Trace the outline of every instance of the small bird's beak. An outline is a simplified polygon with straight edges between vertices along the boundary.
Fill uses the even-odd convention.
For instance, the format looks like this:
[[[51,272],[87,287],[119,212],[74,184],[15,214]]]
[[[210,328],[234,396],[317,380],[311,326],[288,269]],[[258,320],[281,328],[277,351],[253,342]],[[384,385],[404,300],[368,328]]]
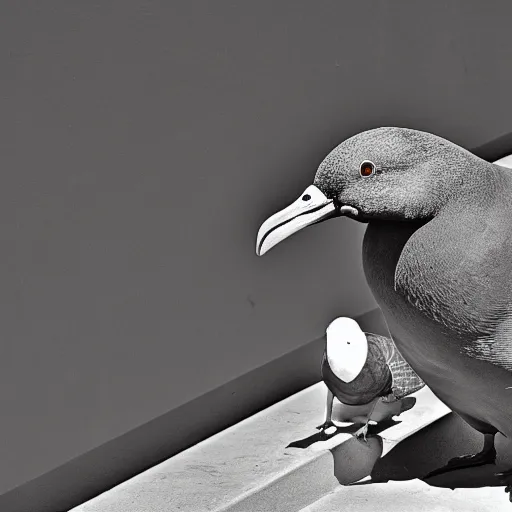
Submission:
[[[257,234],[256,255],[261,256],[267,252],[276,245],[293,234],[306,227],[311,225],[339,215],[338,209],[332,200],[328,199],[320,189],[313,185],[310,185],[299,198],[287,207],[268,218],[261,226]]]

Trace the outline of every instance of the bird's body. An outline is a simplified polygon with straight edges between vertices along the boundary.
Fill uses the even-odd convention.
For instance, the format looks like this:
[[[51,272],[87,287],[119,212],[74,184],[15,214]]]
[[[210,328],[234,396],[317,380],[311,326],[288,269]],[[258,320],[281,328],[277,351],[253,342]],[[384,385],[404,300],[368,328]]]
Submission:
[[[371,333],[364,333],[368,341],[368,357],[362,371],[354,381],[346,383],[337,376],[329,364],[326,348],[323,355],[321,370],[323,379],[327,387],[340,402],[349,405],[364,405],[369,403],[377,397],[386,397],[392,394],[395,399],[400,399],[422,388],[424,384],[414,371],[399,353],[391,339]]]
[[[512,381],[512,174],[510,170],[481,161],[475,157],[475,172],[483,179],[474,178],[472,186],[466,195],[460,195],[433,219],[423,224],[388,222],[369,223],[363,243],[363,265],[367,281],[385,317],[392,337],[406,359],[438,397],[482,432],[498,431],[512,439]],[[408,342],[412,335],[415,343]]]
[[[512,330],[507,329],[512,310],[503,309],[512,275],[512,251],[505,248],[503,254],[488,253],[489,261],[475,260],[465,246],[470,242],[478,246],[478,241],[460,228],[461,220],[453,228],[438,234],[435,226],[430,223],[422,226],[392,223],[369,224],[363,243],[363,265],[368,284],[384,315],[391,335],[405,359],[438,397],[472,426],[484,434],[501,433],[500,443],[508,445],[506,438],[512,439]],[[498,461],[505,465],[512,464],[512,444],[498,454]],[[441,259],[435,251],[426,252],[427,247],[433,248],[440,244],[445,247]],[[417,245],[425,247],[424,258],[417,258]],[[487,275],[476,279],[473,275],[487,268]],[[471,214],[468,220],[468,229],[476,229]],[[425,296],[425,289],[434,291],[429,296]]]
[[[338,413],[338,421],[349,421],[365,424],[356,434],[366,435],[369,421],[384,421],[409,409],[416,403],[414,398],[404,401],[402,399],[424,387],[424,383],[401,356],[392,340],[384,336],[363,332],[355,320],[342,317],[332,321],[327,330],[327,340],[322,360],[321,371],[323,380],[328,390],[325,423],[320,427],[324,429],[332,426],[332,405],[334,396],[342,405]],[[399,400],[400,404],[393,404]]]
[[[444,403],[485,436],[484,452],[464,460],[467,466],[488,464],[491,471],[502,471],[497,476],[512,493],[512,170],[483,160],[466,150],[435,135],[408,129],[389,127],[363,132],[343,142],[329,154],[319,166],[314,182],[296,202],[266,220],[258,232],[257,253],[262,254],[297,230],[333,217],[343,215],[368,224],[363,243],[363,265],[368,284],[385,318],[391,335],[399,351],[419,376]],[[449,464],[447,470],[456,470],[459,466]]]

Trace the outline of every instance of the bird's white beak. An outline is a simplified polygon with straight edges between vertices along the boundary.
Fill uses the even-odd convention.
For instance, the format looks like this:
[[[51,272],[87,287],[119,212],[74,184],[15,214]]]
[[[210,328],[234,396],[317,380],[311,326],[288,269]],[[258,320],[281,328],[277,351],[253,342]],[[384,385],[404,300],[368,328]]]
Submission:
[[[306,227],[337,215],[337,209],[332,200],[328,199],[322,191],[312,184],[303,193],[299,198],[287,207],[268,218],[261,226],[257,235],[256,254],[260,256],[264,254],[280,242],[300,230]]]

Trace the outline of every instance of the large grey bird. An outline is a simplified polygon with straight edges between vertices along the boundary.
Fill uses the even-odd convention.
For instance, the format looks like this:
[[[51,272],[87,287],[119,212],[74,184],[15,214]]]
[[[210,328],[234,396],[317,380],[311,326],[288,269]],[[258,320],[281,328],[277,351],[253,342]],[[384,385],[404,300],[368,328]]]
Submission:
[[[463,467],[482,474],[482,467],[511,493],[512,475],[512,170],[486,161],[463,148],[433,134],[404,128],[384,127],[363,132],[342,142],[321,162],[313,182],[294,203],[267,219],[260,228],[257,239],[257,254],[262,255],[282,240],[305,227],[341,215],[368,224],[363,241],[363,265],[367,282],[385,318],[390,334],[400,353],[438,398],[484,436],[482,452],[451,460],[445,470],[456,471]]]

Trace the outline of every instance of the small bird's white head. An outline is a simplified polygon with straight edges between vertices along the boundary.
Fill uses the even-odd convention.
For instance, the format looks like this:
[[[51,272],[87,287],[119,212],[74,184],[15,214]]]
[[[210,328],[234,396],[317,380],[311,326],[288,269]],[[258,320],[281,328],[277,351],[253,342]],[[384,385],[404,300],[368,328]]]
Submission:
[[[340,317],[331,322],[326,330],[327,344],[326,348],[327,360],[332,371],[342,381],[348,383],[354,380],[360,373],[366,363],[368,351],[368,342],[365,334],[361,329],[356,321],[347,317]]]

